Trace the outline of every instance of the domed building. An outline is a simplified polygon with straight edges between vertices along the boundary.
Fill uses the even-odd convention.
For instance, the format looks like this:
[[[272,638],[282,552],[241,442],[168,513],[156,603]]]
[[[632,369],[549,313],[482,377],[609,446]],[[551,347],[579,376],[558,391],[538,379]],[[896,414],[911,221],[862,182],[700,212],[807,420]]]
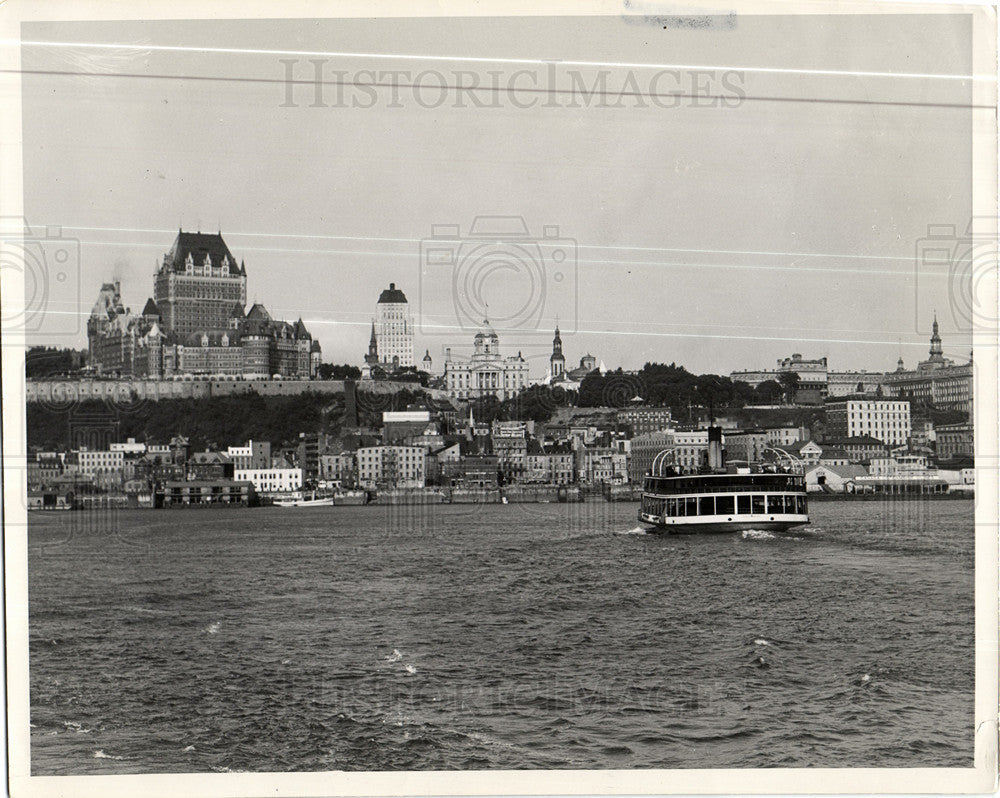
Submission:
[[[488,321],[484,320],[482,329],[474,337],[472,358],[465,360],[453,359],[449,349],[446,354],[444,376],[446,389],[451,397],[461,399],[472,399],[493,395],[502,400],[515,396],[528,385],[528,364],[519,351],[516,356],[503,357],[500,351],[499,337]]]

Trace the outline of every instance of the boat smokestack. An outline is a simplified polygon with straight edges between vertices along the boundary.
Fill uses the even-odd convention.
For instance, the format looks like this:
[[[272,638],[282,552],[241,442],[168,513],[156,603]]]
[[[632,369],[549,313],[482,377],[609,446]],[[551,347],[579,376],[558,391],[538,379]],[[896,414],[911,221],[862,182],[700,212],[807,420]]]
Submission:
[[[708,427],[708,466],[711,471],[718,471],[724,469],[724,456],[722,444],[722,428],[718,426],[713,425]]]

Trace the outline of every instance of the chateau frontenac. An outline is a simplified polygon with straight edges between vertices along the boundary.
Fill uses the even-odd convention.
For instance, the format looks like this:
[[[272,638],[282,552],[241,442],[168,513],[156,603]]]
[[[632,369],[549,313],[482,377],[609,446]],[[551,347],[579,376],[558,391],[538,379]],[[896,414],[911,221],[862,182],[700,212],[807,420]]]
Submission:
[[[322,359],[320,344],[311,336],[301,319],[293,323],[272,319],[262,304],[256,303],[246,312],[246,264],[236,261],[220,234],[187,233],[180,230],[172,247],[157,265],[154,280],[154,296],[147,301],[141,313],[135,314],[122,303],[120,282],[103,284],[88,321],[89,362],[96,373],[109,376],[152,378],[166,378],[182,375],[220,376],[256,380],[278,377],[307,379],[315,376]]]

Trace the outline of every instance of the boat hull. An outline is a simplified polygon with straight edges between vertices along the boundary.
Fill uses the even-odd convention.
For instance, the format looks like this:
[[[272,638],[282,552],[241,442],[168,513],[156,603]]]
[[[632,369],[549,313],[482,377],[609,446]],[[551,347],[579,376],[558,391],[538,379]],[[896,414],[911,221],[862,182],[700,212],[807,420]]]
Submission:
[[[673,534],[730,533],[752,530],[780,532],[810,523],[807,516],[790,516],[782,519],[772,519],[768,517],[753,518],[749,517],[736,520],[704,518],[692,519],[677,519],[669,518],[657,521],[644,519],[639,519],[649,527],[648,531]]]

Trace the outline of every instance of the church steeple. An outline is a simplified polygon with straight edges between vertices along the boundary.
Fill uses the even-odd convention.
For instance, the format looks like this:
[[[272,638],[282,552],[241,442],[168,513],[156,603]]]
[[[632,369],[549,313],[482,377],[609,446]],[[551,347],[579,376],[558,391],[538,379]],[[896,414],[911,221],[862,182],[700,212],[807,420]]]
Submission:
[[[372,320],[370,340],[366,360],[372,363],[378,363],[378,351],[376,331],[374,322]]]
[[[554,335],[552,354],[550,358],[550,373],[552,378],[556,378],[562,376],[565,372],[565,359],[562,352],[562,342],[559,329],[557,324]]]
[[[929,352],[931,360],[939,360],[943,358],[942,341],[939,332],[939,327],[935,310],[932,328],[932,336],[930,340],[930,348]]]

